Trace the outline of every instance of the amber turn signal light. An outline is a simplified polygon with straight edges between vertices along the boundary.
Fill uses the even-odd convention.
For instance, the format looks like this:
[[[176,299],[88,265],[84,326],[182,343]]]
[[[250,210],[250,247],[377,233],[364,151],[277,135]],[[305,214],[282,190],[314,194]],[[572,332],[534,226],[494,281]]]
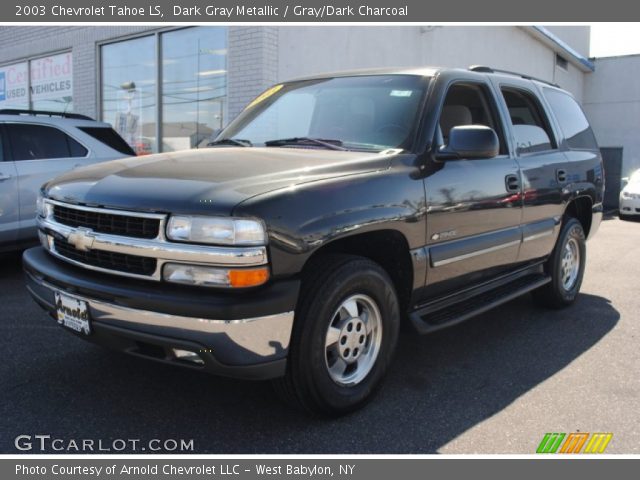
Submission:
[[[262,285],[268,281],[269,277],[269,269],[265,267],[251,269],[231,270],[228,272],[230,287],[249,287]]]

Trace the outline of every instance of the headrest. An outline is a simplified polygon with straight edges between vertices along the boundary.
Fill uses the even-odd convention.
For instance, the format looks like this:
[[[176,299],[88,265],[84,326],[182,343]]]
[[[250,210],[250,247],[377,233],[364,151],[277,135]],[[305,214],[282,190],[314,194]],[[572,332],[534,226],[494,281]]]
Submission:
[[[443,107],[440,119],[440,124],[444,136],[447,138],[452,127],[464,125],[470,125],[473,123],[471,111],[468,107],[461,105],[447,105]]]

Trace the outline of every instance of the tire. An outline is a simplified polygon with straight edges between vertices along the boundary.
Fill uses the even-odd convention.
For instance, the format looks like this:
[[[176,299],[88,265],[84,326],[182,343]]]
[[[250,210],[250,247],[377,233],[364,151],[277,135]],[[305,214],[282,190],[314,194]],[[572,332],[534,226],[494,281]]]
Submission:
[[[398,337],[400,318],[397,296],[391,280],[388,275],[379,265],[368,259],[349,255],[327,255],[319,258],[306,268],[296,312],[285,377],[274,380],[275,391],[288,403],[315,414],[337,416],[356,410],[370,400],[380,385],[392,359]]]
[[[551,282],[533,292],[534,300],[544,306],[557,309],[566,307],[574,303],[579,292],[583,278],[586,261],[586,247],[584,231],[580,222],[572,217],[567,217],[563,225],[553,251],[545,266],[545,271],[551,278]],[[577,252],[578,257],[574,258]]]

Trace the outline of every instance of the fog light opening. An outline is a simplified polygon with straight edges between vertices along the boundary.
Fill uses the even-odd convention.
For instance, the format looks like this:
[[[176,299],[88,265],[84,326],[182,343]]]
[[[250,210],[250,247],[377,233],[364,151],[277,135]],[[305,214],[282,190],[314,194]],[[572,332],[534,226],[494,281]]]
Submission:
[[[178,349],[172,348],[171,350],[173,355],[176,360],[185,361],[193,364],[200,365],[204,365],[204,360],[196,353],[188,350]]]

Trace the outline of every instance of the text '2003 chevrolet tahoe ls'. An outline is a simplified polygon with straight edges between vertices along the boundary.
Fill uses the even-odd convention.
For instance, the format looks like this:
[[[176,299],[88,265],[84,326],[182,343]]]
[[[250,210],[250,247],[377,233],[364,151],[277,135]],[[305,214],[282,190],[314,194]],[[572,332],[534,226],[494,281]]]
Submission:
[[[403,320],[422,334],[449,326],[530,291],[542,303],[558,308],[575,302],[585,267],[585,239],[595,233],[601,221],[604,184],[602,160],[590,127],[577,102],[565,91],[536,79],[474,66],[470,70],[442,69],[362,72],[302,79],[274,86],[255,99],[207,148],[112,161],[63,175],[43,186],[38,219],[42,245],[23,254],[28,286],[35,300],[63,325],[87,340],[134,354],[223,375],[255,379],[272,379],[282,396],[311,411],[338,415],[356,408],[370,398],[389,366]]]

